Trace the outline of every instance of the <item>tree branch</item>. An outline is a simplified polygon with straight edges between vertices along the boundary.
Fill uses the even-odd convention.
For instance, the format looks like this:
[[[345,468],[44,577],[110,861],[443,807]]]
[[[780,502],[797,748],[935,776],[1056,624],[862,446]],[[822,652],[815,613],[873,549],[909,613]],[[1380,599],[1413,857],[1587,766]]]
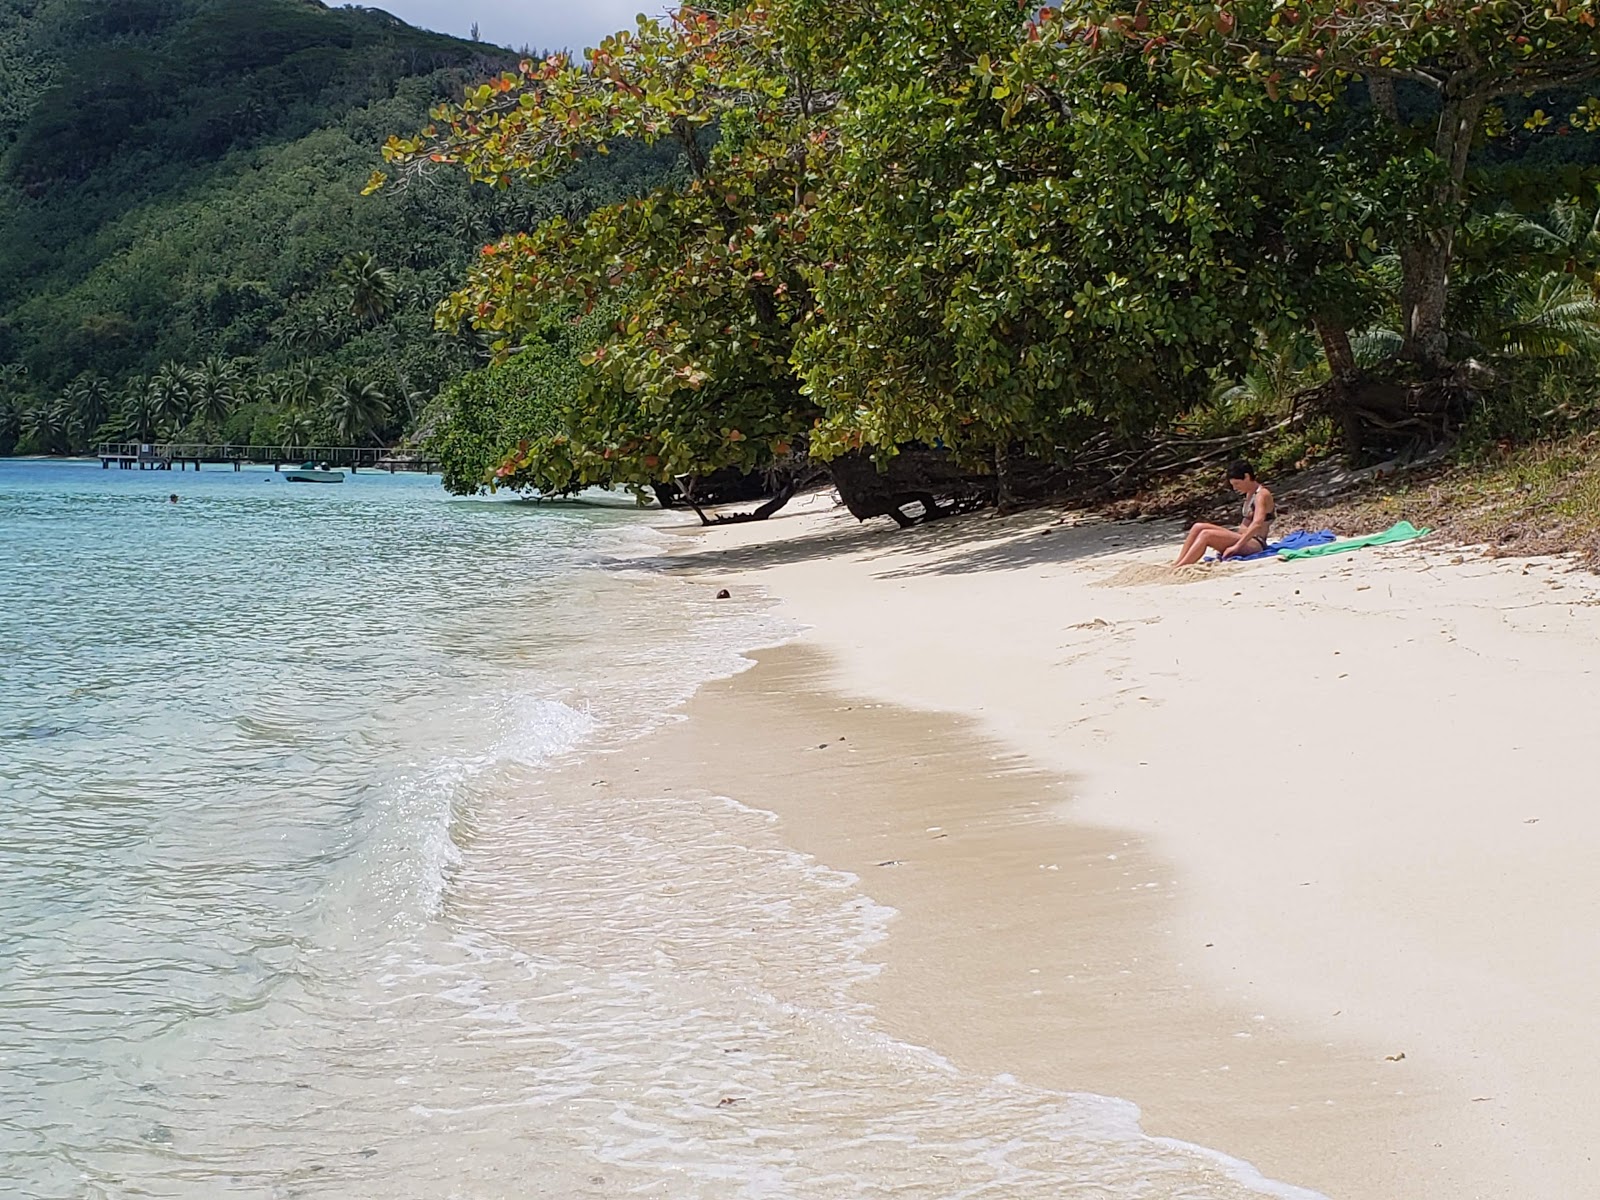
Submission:
[[[1488,98],[1550,90],[1558,90],[1600,77],[1600,55],[1591,60],[1578,60],[1574,66],[1553,66],[1538,74],[1520,78],[1491,88],[1485,94]]]
[[[1259,52],[1274,65],[1284,65],[1300,69],[1314,66],[1320,72],[1336,72],[1362,78],[1376,77],[1413,82],[1440,92],[1444,91],[1445,81],[1420,69],[1391,67],[1336,57],[1329,57],[1319,60],[1306,56],[1274,54],[1270,44],[1255,46],[1245,43],[1238,43],[1241,47]]]

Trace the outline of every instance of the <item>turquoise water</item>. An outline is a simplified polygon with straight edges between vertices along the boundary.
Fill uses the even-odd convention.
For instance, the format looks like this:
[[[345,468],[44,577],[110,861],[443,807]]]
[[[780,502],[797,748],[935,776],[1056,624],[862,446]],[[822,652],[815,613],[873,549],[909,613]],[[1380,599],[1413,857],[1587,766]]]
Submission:
[[[233,1040],[236,1027],[299,990],[340,978],[326,952],[379,953],[432,917],[452,852],[453,774],[509,738],[520,756],[535,757],[578,740],[594,721],[581,685],[550,650],[583,646],[576,596],[553,586],[636,521],[630,512],[449,500],[430,477],[356,474],[339,486],[291,485],[271,472],[103,472],[96,464],[0,462],[0,925],[7,931],[0,963],[0,1195],[76,1195],[98,1156],[121,1157],[175,1144],[186,1114],[174,1110],[169,1048]]]
[[[1121,1102],[1056,1095],[959,1073],[926,1052],[882,1038],[855,992],[892,920],[857,884],[788,850],[768,816],[731,798],[599,793],[577,767],[592,761],[616,777],[637,739],[706,679],[741,669],[740,651],[788,634],[768,615],[611,561],[662,539],[632,510],[449,499],[429,477],[357,475],[337,486],[291,485],[269,472],[102,472],[97,465],[0,461],[0,1196],[40,1200],[141,1197],[773,1197],[1241,1197],[1267,1187],[1212,1155],[1142,1138]],[[750,1097],[749,1117],[717,1109],[722,1094]]]

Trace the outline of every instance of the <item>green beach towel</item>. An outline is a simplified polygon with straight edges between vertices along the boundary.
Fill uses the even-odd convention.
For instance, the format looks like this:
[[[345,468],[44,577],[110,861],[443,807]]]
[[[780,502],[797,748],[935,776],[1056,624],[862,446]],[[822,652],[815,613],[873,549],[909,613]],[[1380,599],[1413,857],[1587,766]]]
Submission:
[[[1327,544],[1279,552],[1278,557],[1284,561],[1337,554],[1369,546],[1392,544],[1412,540],[1430,532],[1428,528],[1418,529],[1403,519],[1382,532]]]

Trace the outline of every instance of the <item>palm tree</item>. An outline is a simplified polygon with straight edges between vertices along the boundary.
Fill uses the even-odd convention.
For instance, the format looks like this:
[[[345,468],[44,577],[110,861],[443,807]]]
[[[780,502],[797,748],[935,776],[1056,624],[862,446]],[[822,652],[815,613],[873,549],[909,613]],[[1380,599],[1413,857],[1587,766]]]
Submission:
[[[368,252],[349,256],[335,274],[335,279],[347,289],[350,312],[364,325],[375,326],[391,314],[395,306],[397,294],[396,280],[392,272],[379,264],[375,256]]]
[[[163,425],[180,426],[189,416],[195,379],[193,374],[188,368],[176,362],[168,362],[162,366],[151,380],[157,407],[157,417]]]
[[[1600,360],[1600,301],[1590,283],[1577,274],[1553,273],[1544,276],[1512,275],[1496,289],[1495,303],[1481,318],[1480,327],[1473,331],[1476,340],[1495,355],[1523,359],[1542,359],[1571,356]]]
[[[317,354],[342,342],[347,336],[350,317],[348,307],[339,305],[329,298],[313,304],[299,306],[288,313],[277,323],[274,338],[285,350],[295,355]]]
[[[348,291],[351,313],[362,324],[374,328],[383,323],[394,313],[399,301],[399,290],[394,274],[380,264],[371,253],[360,253],[347,258],[335,277]],[[400,365],[394,326],[391,321],[383,328],[397,382],[397,396],[411,414],[412,392]]]
[[[1600,297],[1600,205],[1591,212],[1586,206],[1566,201],[1560,201],[1554,204],[1543,221],[1523,217],[1516,224],[1515,233],[1534,245],[1551,260],[1558,270],[1582,280]]]
[[[149,442],[160,419],[159,405],[155,387],[149,379],[135,378],[125,387],[119,405],[120,417],[125,433],[140,442]]]
[[[288,415],[302,415],[319,406],[327,390],[327,383],[310,360],[302,360],[281,377],[281,404]]]
[[[455,239],[465,243],[478,243],[485,235],[488,227],[484,214],[468,206],[455,213],[451,223],[451,233]]]
[[[50,454],[59,450],[66,437],[68,425],[68,408],[60,401],[39,403],[28,412],[24,420],[24,428],[34,450],[39,453]]]
[[[1453,329],[1479,354],[1504,360],[1541,360],[1572,357],[1600,363],[1600,299],[1581,274],[1564,272],[1522,273],[1508,269],[1493,269],[1462,282],[1452,314]],[[1367,367],[1396,353],[1403,341],[1398,330],[1380,326],[1361,331],[1350,338],[1357,363]]]
[[[70,412],[70,432],[76,441],[87,443],[109,416],[111,395],[109,382],[101,375],[87,372],[74,380],[62,393],[62,400]]]
[[[327,412],[335,431],[344,443],[353,445],[371,436],[389,418],[389,408],[381,390],[374,384],[362,381],[353,376],[345,376],[334,388]]]
[[[232,363],[217,356],[212,356],[204,361],[193,376],[192,397],[192,416],[204,422],[219,428],[238,403],[238,375]]]
[[[0,395],[0,454],[9,453],[15,446],[23,431],[23,413],[20,406],[7,396]]]
[[[255,385],[256,399],[281,410],[289,408],[290,403],[291,386],[287,373],[277,372],[257,378]]]
[[[1228,434],[1245,424],[1254,426],[1291,416],[1300,393],[1327,375],[1319,348],[1304,334],[1270,337],[1260,334],[1248,366],[1240,376],[1220,378],[1210,391],[1209,402],[1185,419],[1185,431],[1204,436]]]
[[[284,450],[293,454],[308,444],[315,435],[314,425],[308,415],[288,410],[279,422],[279,433]]]

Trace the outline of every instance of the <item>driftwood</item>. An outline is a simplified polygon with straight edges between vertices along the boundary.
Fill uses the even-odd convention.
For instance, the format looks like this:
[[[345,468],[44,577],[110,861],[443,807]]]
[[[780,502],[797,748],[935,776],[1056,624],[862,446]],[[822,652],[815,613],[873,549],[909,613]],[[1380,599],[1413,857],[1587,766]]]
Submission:
[[[1305,421],[1305,413],[1299,406],[1287,417],[1262,429],[1216,438],[1195,438],[1178,432],[1164,437],[1152,437],[1135,447],[1107,433],[1074,450],[1058,448],[1066,466],[1055,473],[1069,481],[1068,493],[1102,500],[1119,495],[1155,476],[1228,461],[1245,455],[1262,442]]]

